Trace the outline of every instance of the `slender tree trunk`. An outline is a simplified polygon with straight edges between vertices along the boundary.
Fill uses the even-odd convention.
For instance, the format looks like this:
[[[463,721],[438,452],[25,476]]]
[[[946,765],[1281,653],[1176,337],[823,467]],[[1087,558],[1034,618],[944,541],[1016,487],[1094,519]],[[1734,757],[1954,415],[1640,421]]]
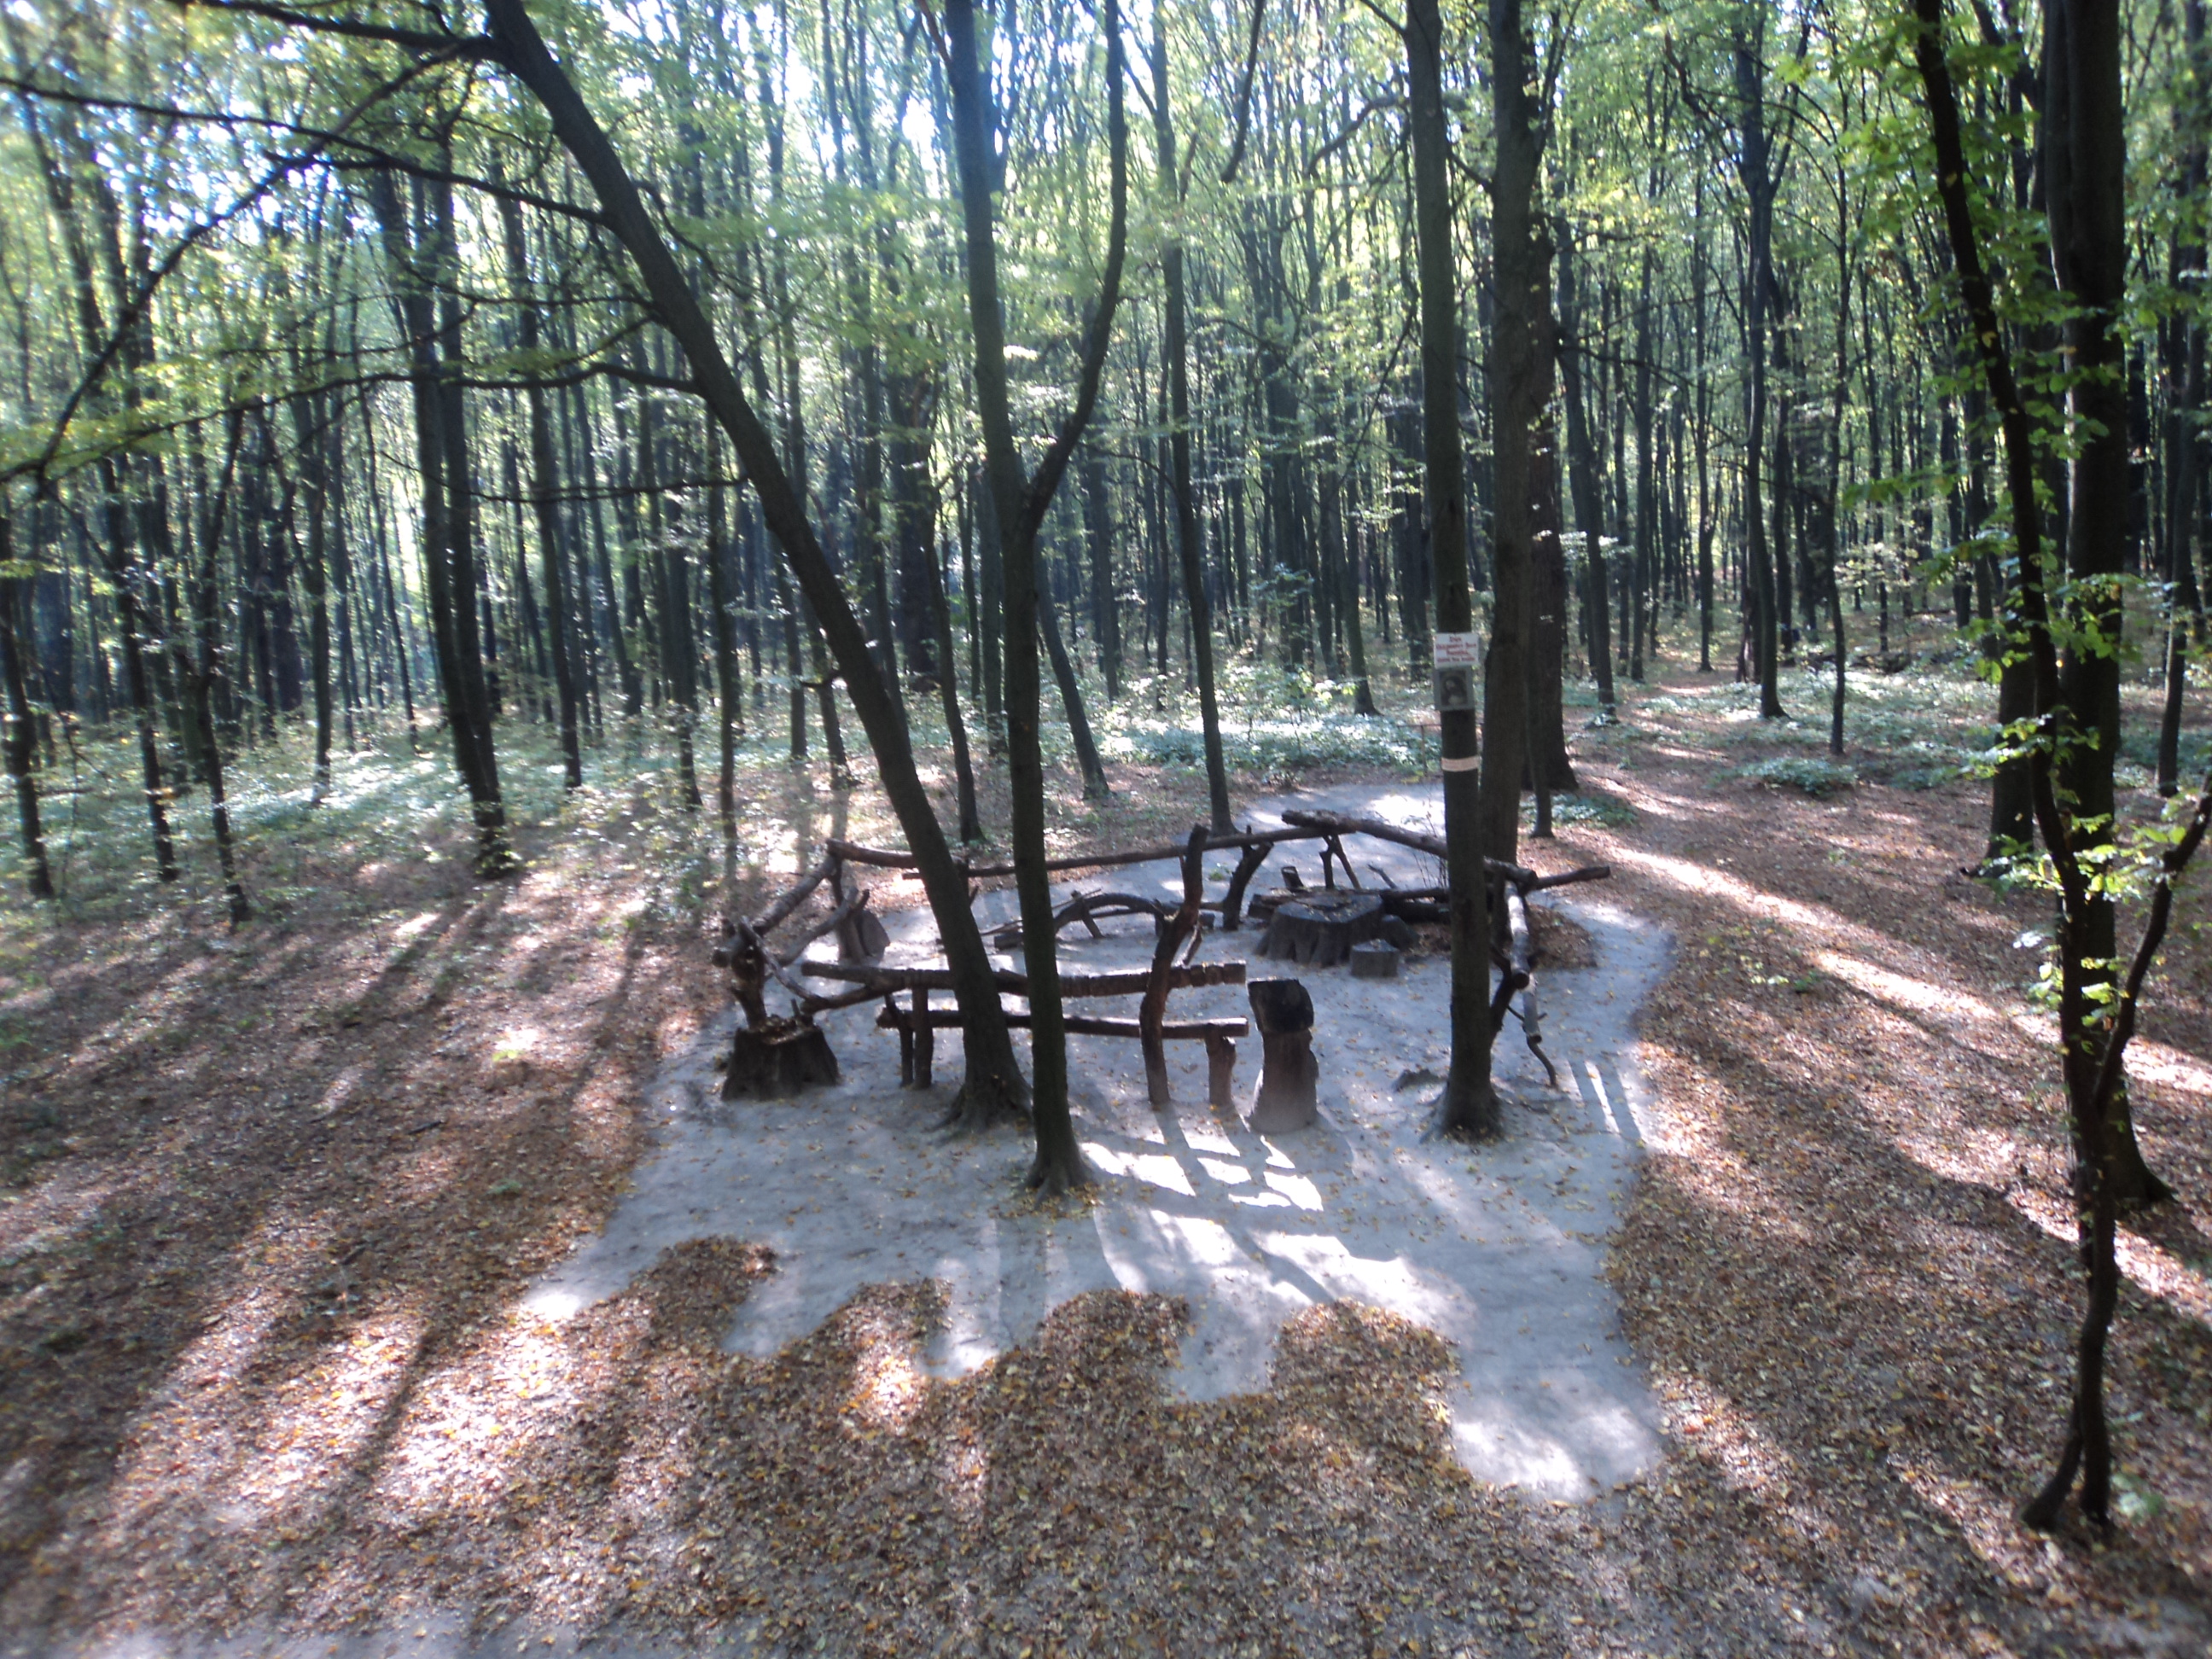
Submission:
[[[457,769],[471,797],[478,838],[477,872],[489,878],[518,868],[508,842],[490,740],[488,694],[478,644],[473,535],[467,503],[465,434],[456,429],[461,418],[459,308],[450,300],[438,317],[424,264],[434,269],[453,258],[450,186],[433,190],[427,249],[413,246],[406,213],[388,170],[371,173],[371,202],[382,225],[386,252],[397,285],[413,372],[417,458],[424,520],[422,544],[432,614],[432,629]]]
[[[1835,377],[1829,413],[1829,441],[1824,504],[1826,571],[1834,674],[1829,746],[1832,754],[1839,758],[1844,754],[1847,656],[1840,587],[1841,538],[1838,502],[1841,489],[1849,380],[1849,356],[1853,271],[1850,250],[1853,225],[1847,168],[1839,161],[1836,168],[1838,274],[1837,315],[1834,337]]]
[[[1537,793],[1541,830],[1548,834],[1550,799],[1554,791],[1575,791],[1578,784],[1565,744],[1564,702],[1565,663],[1567,633],[1568,580],[1560,533],[1560,495],[1555,429],[1547,412],[1540,412],[1531,432],[1528,453],[1530,507],[1529,539],[1528,760],[1526,781]]]
[[[814,598],[866,730],[886,796],[904,830],[936,921],[963,1020],[967,1068],[962,1106],[969,1118],[988,1121],[1021,1109],[1026,1099],[988,955],[970,907],[968,882],[953,857],[915,769],[909,739],[888,690],[880,684],[866,641],[766,429],[746,399],[709,324],[647,214],[635,185],[574,87],[552,58],[520,0],[486,0],[489,21],[507,65],[547,112],[556,136],[592,184],[612,234],[622,242],[664,324],[682,348],[701,396],[723,428],[796,576]]]
[[[1747,360],[1747,419],[1741,487],[1747,549],[1755,611],[1753,635],[1762,720],[1787,718],[1778,694],[1779,627],[1774,556],[1767,538],[1762,469],[1768,422],[1768,303],[1773,280],[1771,265],[1774,189],[1765,100],[1763,15],[1756,34],[1747,37],[1738,29],[1733,50],[1738,131],[1738,173],[1747,198],[1747,258],[1742,308]]]
[[[325,398],[315,395],[295,400],[294,408],[301,484],[307,496],[308,538],[302,574],[310,607],[312,683],[314,704],[314,753],[311,801],[320,805],[331,786],[331,755],[334,723],[331,678],[331,642],[327,589],[329,496],[325,449],[320,431],[329,415]]]
[[[2061,285],[2075,303],[2066,321],[2067,346],[2075,370],[2069,402],[2079,441],[2071,465],[2066,563],[2081,617],[2109,646],[2073,646],[2060,655],[2060,696],[2087,740],[2063,750],[2056,761],[2060,787],[2070,796],[2076,821],[2103,826],[2094,833],[2108,845],[2115,836],[2115,764],[2121,737],[2122,578],[2126,567],[2130,486],[2124,347],[2119,313],[2126,295],[2125,155],[2118,12],[2106,0],[2051,0],[2049,16],[2062,27],[2046,44],[2046,164],[2054,266]],[[2137,1148],[2124,1084],[2111,1103],[2102,1188],[2122,1210],[2170,1200],[2172,1193],[2145,1164]],[[2083,996],[2100,1006],[2113,985],[2118,907],[2108,888],[2092,886],[2075,945],[2084,966]],[[2069,1045],[2069,1066],[2081,1074],[2075,1086],[2087,1091],[2102,1060],[2101,1042]]]
[[[708,565],[711,636],[717,683],[717,807],[724,851],[725,880],[734,880],[737,858],[736,750],[744,717],[732,566],[734,555],[724,491],[718,486],[709,489],[707,555]],[[710,426],[706,447],[708,477],[720,478],[722,466],[720,447]]]
[[[432,383],[434,416],[431,436],[441,447],[448,627],[455,679],[447,686],[448,716],[456,744],[471,751],[467,780],[477,836],[477,872],[486,878],[509,876],[521,867],[511,845],[498,774],[492,723],[496,707],[487,652],[491,640],[482,622],[489,608],[475,514],[466,425],[458,241],[451,184],[441,180],[428,185],[431,267],[438,275],[437,377]],[[434,568],[441,562],[438,544],[426,538],[425,551]]]
[[[941,671],[939,676],[939,697],[954,761],[960,840],[968,844],[983,840],[969,740],[958,694],[958,673],[949,599],[942,567],[933,549],[938,535],[937,492],[934,483],[925,477],[919,483],[916,505],[924,522],[916,531],[917,538],[932,545],[925,575]]]
[[[1710,490],[1709,470],[1711,373],[1707,362],[1707,259],[1704,228],[1704,173],[1698,173],[1694,211],[1695,232],[1692,251],[1692,293],[1695,385],[1694,448],[1697,485],[1697,582],[1699,624],[1699,671],[1711,673],[1715,577],[1713,559],[1714,516]]]
[[[1161,252],[1165,313],[1164,349],[1170,402],[1172,504],[1182,584],[1188,617],[1200,706],[1203,747],[1212,832],[1223,835],[1232,827],[1216,687],[1211,607],[1204,578],[1199,516],[1192,471],[1184,252],[1179,234],[1171,233]],[[1155,9],[1151,65],[1159,187],[1164,198],[1176,192],[1176,143],[1171,116],[1164,15]]]
[[[2205,406],[2205,331],[2194,313],[2174,317],[2166,325],[2174,337],[2166,435],[2166,478],[2163,574],[2168,589],[2165,695],[2157,739],[2156,780],[2160,794],[2171,797],[2179,788],[2180,735],[2188,678],[2188,635],[2192,629],[2201,642],[2205,632],[2204,609],[2197,571],[2198,548],[2204,530],[2203,434],[2196,423]],[[2179,105],[2178,122],[2184,154],[2175,194],[2180,203],[2202,204],[2212,182],[2207,148],[2212,147],[2212,58],[2203,0],[2184,0],[2184,40],[2189,94]],[[2175,288],[2183,286],[2184,273],[2203,271],[2207,255],[2201,216],[2189,233],[2177,233],[2172,258]]]
[[[572,791],[582,787],[576,678],[571,653],[572,630],[562,530],[556,498],[560,488],[560,476],[545,392],[534,383],[525,393],[532,475],[532,493],[546,601],[565,787]],[[538,305],[530,276],[520,205],[510,198],[501,198],[500,207],[509,281],[519,299],[518,346],[526,356],[535,356],[541,346]]]
[[[1486,665],[1482,773],[1483,854],[1513,863],[1517,849],[1522,780],[1527,769],[1535,490],[1548,461],[1536,460],[1537,428],[1553,390],[1553,325],[1548,305],[1552,246],[1534,206],[1541,147],[1531,123],[1526,85],[1531,71],[1520,0],[1492,0],[1489,15],[1498,162],[1494,191],[1495,325],[1490,346],[1488,384],[1492,449],[1492,629]]]
[[[1028,1183],[1051,1193],[1086,1182],[1067,1101],[1065,1030],[1057,972],[1054,920],[1046,858],[1037,639],[1040,603],[1036,551],[1037,532],[1093,410],[1118,300],[1126,233],[1127,155],[1123,56],[1118,0],[1105,0],[1102,21],[1106,40],[1112,204],[1109,245],[1099,301],[1088,332],[1076,403],[1030,477],[1018,454],[1012,420],[991,195],[990,136],[994,125],[989,94],[981,72],[972,0],[951,0],[945,9],[957,167],[965,236],[970,321],[975,340],[977,402],[1005,566],[1008,744],[1014,851],[1031,1011],[1036,1157]]]
[[[92,474],[98,483],[104,556],[120,623],[127,688],[137,727],[144,795],[160,880],[173,881],[178,872],[160,757],[158,720],[143,653],[144,642],[154,636],[143,613],[137,557],[125,497],[129,459],[102,455]],[[107,348],[107,319],[99,297],[87,224],[77,210],[76,172],[98,173],[78,131],[65,125],[59,137],[76,166],[73,170],[49,143],[46,130],[26,97],[22,101],[25,131],[39,161],[46,198],[59,227],[71,280],[76,320],[88,362]],[[142,319],[128,331],[119,354],[126,374],[124,404],[134,408],[141,398],[139,378],[154,366],[150,327]],[[112,193],[101,187],[92,191],[106,264],[118,284],[124,274],[120,206]],[[160,457],[149,455],[143,464],[149,473],[148,503],[164,501]]]
[[[215,707],[214,690],[222,672],[219,615],[216,590],[219,552],[242,433],[243,416],[235,410],[228,416],[225,459],[220,479],[200,533],[200,556],[191,592],[197,652],[191,675],[191,693],[209,797],[211,825],[227,898],[228,920],[234,929],[252,920],[252,912],[238,871]]]
[[[1083,474],[1084,517],[1091,563],[1093,627],[1102,675],[1109,704],[1120,699],[1121,645],[1118,596],[1115,580],[1113,510],[1103,464],[1094,447],[1086,447]]]
[[[2103,1389],[2105,1344],[2117,1303],[2116,1220],[2119,1205],[2112,1088],[2102,1076],[2109,1030],[2088,991],[2100,969],[2084,965],[2091,939],[2091,884],[2073,834],[2081,808],[2062,809],[2051,750],[2057,742],[2078,746],[2096,711],[2070,702],[2061,675],[2048,611],[2033,421],[2015,376],[1978,243],[1959,112],[1942,35],[1942,0],[1915,0],[1917,64],[1927,96],[1945,223],[1967,313],[1966,328],[2002,425],[2027,639],[2040,708],[2048,710],[2029,757],[2037,816],[2059,885],[2060,1043],[2073,1149],[2078,1241],[2088,1286],[2066,1437],[2053,1476],[2021,1511],[2026,1525],[2050,1528],[2080,1474],[2083,1510],[2097,1524],[2109,1525],[2112,1464]],[[2059,278],[2084,310],[2068,324],[2074,344],[2094,362],[2110,362],[2112,312],[2124,269],[2123,179],[2117,15],[2069,0],[2052,0],[2046,52],[2051,76],[2044,113],[2051,131],[2049,199]],[[2075,465],[2089,465],[2085,483],[2100,497],[2110,493],[2110,456],[2088,457],[2094,437]],[[2090,749],[2090,764],[2110,775],[2112,750]],[[2084,535],[2124,533],[2124,519]],[[2125,427],[2117,428],[2124,483]],[[2088,516],[2090,503],[2076,502],[2074,521]]]
[[[1111,796],[1071,656],[1064,641],[1050,594],[1041,584],[1037,596],[1038,620],[1069,726],[1083,781],[1083,795],[1086,800],[1103,801]]]
[[[1583,543],[1585,562],[1585,634],[1603,720],[1613,719],[1617,707],[1613,673],[1607,562],[1603,548],[1603,483],[1600,452],[1590,428],[1584,392],[1584,349],[1580,327],[1580,296],[1574,264],[1575,240],[1564,218],[1559,219],[1557,245],[1562,311],[1559,359],[1564,386],[1576,521]]]
[[[375,446],[365,446],[364,454],[386,623],[391,635],[392,657],[402,696],[407,738],[410,755],[418,754],[417,719],[413,690],[412,643],[403,620],[389,537],[384,518],[383,499],[375,469]],[[364,392],[363,409],[366,412],[368,393]]]
[[[4,746],[6,766],[15,798],[29,891],[34,899],[52,899],[55,894],[42,826],[36,769],[36,724],[29,700],[18,626],[25,582],[20,575],[0,576],[0,678],[3,678],[7,702]],[[13,565],[13,515],[0,514],[0,568]]]

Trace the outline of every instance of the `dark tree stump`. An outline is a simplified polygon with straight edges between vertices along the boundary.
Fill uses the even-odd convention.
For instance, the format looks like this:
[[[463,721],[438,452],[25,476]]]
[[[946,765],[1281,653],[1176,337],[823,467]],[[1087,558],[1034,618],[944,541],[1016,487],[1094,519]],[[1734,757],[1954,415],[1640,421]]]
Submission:
[[[1378,939],[1356,945],[1349,953],[1352,976],[1364,979],[1395,979],[1400,975],[1401,951],[1394,945]]]
[[[1264,979],[1251,981],[1247,988],[1255,1026],[1262,1040],[1262,1067],[1258,1090],[1247,1125],[1256,1133],[1276,1133],[1309,1127],[1316,1121],[1318,1068],[1311,1050],[1314,1008],[1308,990],[1297,979]]]
[[[839,1079],[839,1067],[823,1030],[799,1019],[782,1018],[737,1030],[723,1081],[722,1094],[724,1100],[786,1098],[815,1084],[836,1084]]]
[[[884,925],[863,902],[836,927],[841,962],[871,960],[881,956],[890,942]]]
[[[1257,951],[1258,956],[1292,960],[1302,965],[1331,967],[1346,960],[1353,946],[1376,936],[1383,915],[1380,895],[1354,890],[1328,889],[1307,891],[1287,899],[1273,911]]]
[[[757,934],[749,930],[729,934],[714,953],[713,961],[729,969],[729,989],[743,1011],[749,1027],[760,1027],[768,1018],[763,995],[767,970],[766,959]]]

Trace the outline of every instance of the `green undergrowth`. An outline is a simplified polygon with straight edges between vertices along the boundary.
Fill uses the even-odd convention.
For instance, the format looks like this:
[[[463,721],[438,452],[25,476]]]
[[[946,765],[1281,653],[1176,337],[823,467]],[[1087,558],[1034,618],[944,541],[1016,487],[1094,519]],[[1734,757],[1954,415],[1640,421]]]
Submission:
[[[411,750],[404,731],[386,727],[356,750],[332,753],[331,785],[319,805],[313,794],[311,730],[294,722],[224,757],[232,832],[249,899],[261,921],[279,921],[312,895],[343,911],[348,902],[325,889],[333,867],[369,873],[386,866],[466,870],[472,851],[472,817],[442,728],[420,729]],[[682,811],[674,746],[612,732],[584,751],[585,787],[568,793],[553,732],[532,722],[507,721],[499,729],[501,787],[509,826],[527,855],[556,848],[588,868],[645,877],[645,910],[671,917],[697,910],[720,866],[720,828],[713,810],[711,772],[701,779],[709,799],[701,813]],[[66,914],[90,919],[151,905],[219,905],[222,889],[207,789],[194,782],[180,788],[168,807],[180,878],[169,886],[157,881],[133,731],[120,720],[67,732],[57,765],[40,774],[48,855]],[[744,775],[787,775],[782,755],[757,739],[739,748],[739,855],[759,857],[794,836],[785,787],[748,787]],[[20,894],[23,873],[20,845],[11,833],[0,860],[0,878]],[[806,837],[831,832],[827,811]]]
[[[1370,693],[1380,712],[1366,717],[1355,713],[1355,684],[1253,662],[1240,656],[1223,665],[1220,723],[1224,764],[1230,772],[1264,785],[1297,772],[1319,769],[1377,770],[1417,775],[1432,767],[1438,750],[1434,726],[1418,723],[1427,700],[1381,677],[1370,680]],[[1204,766],[1202,725],[1197,696],[1174,676],[1133,681],[1115,703],[1095,708],[1092,717],[1105,759],[1198,770]]]
[[[1858,779],[1851,768],[1810,757],[1788,756],[1772,757],[1734,769],[1728,775],[1771,787],[1793,789],[1817,799],[1830,798],[1854,787]]]
[[[1637,812],[1628,803],[1604,791],[1555,793],[1552,799],[1552,815],[1555,826],[1592,825],[1606,828],[1634,828],[1639,821]],[[1523,825],[1533,826],[1535,820],[1534,801],[1532,797],[1524,799],[1522,817]]]
[[[1686,683],[1669,666],[1664,691],[1621,678],[1616,720],[1599,721],[1595,684],[1573,678],[1562,690],[1567,724],[1577,755],[1633,771],[1645,745],[1689,738],[1737,751],[1723,778],[1826,798],[1863,782],[1919,792],[1986,778],[1998,756],[1993,690],[1966,657],[1920,649],[1895,673],[1856,670],[1848,678],[1844,765],[1827,756],[1832,678],[1826,669],[1791,667],[1780,686],[1787,719],[1760,720],[1758,688],[1719,677]],[[401,863],[464,878],[472,851],[470,814],[443,729],[425,725],[413,745],[389,720],[356,751],[333,755],[331,786],[320,805],[313,796],[309,726],[296,718],[226,754],[232,813],[249,895],[262,919],[277,921],[337,872]],[[672,731],[651,714],[631,728],[611,725],[585,747],[585,788],[567,793],[552,731],[511,714],[498,732],[502,788],[519,846],[538,864],[553,856],[640,884],[648,914],[691,915],[709,901],[726,869],[714,795],[713,731],[696,734],[702,809],[684,809]],[[1426,678],[1404,673],[1395,648],[1374,653],[1373,715],[1357,714],[1353,684],[1226,653],[1220,666],[1222,736],[1233,792],[1259,793],[1320,775],[1434,777],[1438,739]],[[119,720],[58,725],[55,754],[39,773],[51,860],[64,896],[57,915],[90,916],[222,902],[204,788],[187,788],[171,807],[183,879],[168,888],[155,882],[133,731]],[[1082,671],[1087,708],[1105,759],[1164,773],[1158,793],[1131,783],[1104,805],[1082,801],[1069,727],[1048,683],[1043,732],[1054,835],[1094,845],[1101,836],[1133,833],[1152,805],[1170,819],[1195,797],[1205,763],[1198,697],[1176,672],[1128,678],[1110,702],[1096,672]],[[745,732],[737,746],[738,869],[792,870],[829,836],[890,836],[863,734],[848,706],[842,712],[859,795],[832,788],[817,709],[809,700],[810,757],[793,763],[781,686],[745,697]],[[953,769],[939,703],[918,695],[908,711],[918,764],[950,828]],[[2155,690],[2132,678],[2118,780],[2123,790],[2146,791],[2155,763]],[[1003,830],[1003,763],[990,753],[985,720],[971,704],[966,712],[987,827]],[[1620,797],[1594,790],[1553,798],[1559,824],[1632,827],[1637,813]],[[2,902],[21,917],[21,857],[14,834],[0,838]],[[2200,779],[2212,757],[2212,733],[2193,718],[2182,738],[2183,779]]]

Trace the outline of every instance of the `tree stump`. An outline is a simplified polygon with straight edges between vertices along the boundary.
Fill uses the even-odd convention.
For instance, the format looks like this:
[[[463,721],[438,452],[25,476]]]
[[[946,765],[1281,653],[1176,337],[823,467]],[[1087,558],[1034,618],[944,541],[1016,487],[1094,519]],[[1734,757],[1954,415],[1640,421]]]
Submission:
[[[1346,960],[1353,946],[1376,936],[1383,914],[1380,895],[1356,890],[1324,889],[1307,891],[1289,898],[1273,910],[1256,953],[1261,957],[1289,959],[1303,965],[1330,967]]]
[[[1236,1039],[1222,1034],[1210,1036],[1205,1040],[1208,1060],[1209,1104],[1217,1109],[1233,1107],[1233,1077],[1237,1050]]]
[[[1314,1008],[1307,989],[1296,979],[1253,980],[1247,988],[1255,1027],[1262,1040],[1262,1067],[1258,1090],[1247,1125],[1256,1133],[1278,1133],[1310,1126],[1317,1120],[1317,1064],[1311,1052]]]
[[[765,957],[757,935],[749,931],[731,933],[714,952],[714,963],[729,969],[729,989],[744,1012],[748,1027],[760,1027],[768,1019],[763,994],[767,969]]]
[[[887,930],[864,902],[836,927],[841,962],[873,960],[883,954],[890,944]]]
[[[840,1072],[824,1032],[814,1024],[797,1018],[780,1018],[737,1030],[723,1080],[722,1096],[725,1100],[786,1098],[815,1084],[836,1084]]]
[[[1397,947],[1379,939],[1356,945],[1350,952],[1351,974],[1354,977],[1366,979],[1394,979],[1399,976],[1401,955]]]

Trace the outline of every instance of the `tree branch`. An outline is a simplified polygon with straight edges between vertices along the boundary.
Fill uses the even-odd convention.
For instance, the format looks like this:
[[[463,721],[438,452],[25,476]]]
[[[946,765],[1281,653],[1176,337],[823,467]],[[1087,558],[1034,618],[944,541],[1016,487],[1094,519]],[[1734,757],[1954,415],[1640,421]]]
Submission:
[[[491,37],[434,33],[344,18],[331,17],[258,0],[171,0],[181,9],[196,8],[253,15],[290,27],[348,38],[384,43],[445,59],[497,60],[501,53]]]
[[[1266,0],[1255,0],[1245,65],[1239,94],[1237,123],[1231,154],[1220,175],[1222,183],[1233,182],[1240,166],[1248,140],[1257,58],[1266,11]]]

